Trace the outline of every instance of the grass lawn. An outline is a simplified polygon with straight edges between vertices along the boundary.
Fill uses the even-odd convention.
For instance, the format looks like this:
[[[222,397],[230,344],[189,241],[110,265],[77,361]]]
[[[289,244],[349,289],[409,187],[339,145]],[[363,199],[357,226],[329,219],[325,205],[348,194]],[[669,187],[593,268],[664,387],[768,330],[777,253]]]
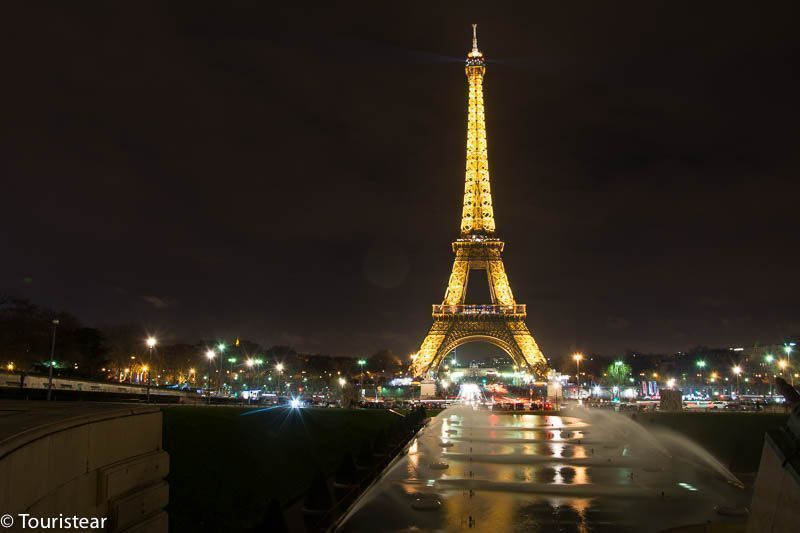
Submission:
[[[383,410],[350,410],[305,408],[297,411],[285,407],[261,410],[232,407],[177,406],[163,408],[164,448],[170,455],[170,501],[169,505],[170,531],[233,531],[249,528],[262,516],[270,499],[276,498],[285,505],[305,492],[317,467],[327,474],[335,470],[346,451],[357,452],[363,441],[371,441],[396,421],[397,415]]]
[[[685,435],[706,448],[733,472],[755,472],[759,465],[766,431],[784,425],[789,415],[770,413],[714,412],[656,412],[654,413],[637,413],[636,418],[642,425],[657,424],[665,426]]]

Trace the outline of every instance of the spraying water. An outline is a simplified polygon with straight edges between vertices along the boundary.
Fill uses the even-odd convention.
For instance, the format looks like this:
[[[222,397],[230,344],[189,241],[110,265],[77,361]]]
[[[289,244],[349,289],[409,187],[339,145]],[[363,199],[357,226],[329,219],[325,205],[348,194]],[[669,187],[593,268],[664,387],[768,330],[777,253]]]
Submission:
[[[574,416],[504,413],[480,409],[480,388],[462,385],[460,392],[465,404],[445,409],[413,440],[405,453],[356,504],[339,525],[340,531],[374,531],[474,529],[492,531],[547,531],[608,529],[634,531],[659,531],[670,527],[719,519],[713,507],[744,505],[746,494],[728,484],[736,478],[699,446],[670,432],[652,431],[617,413],[579,409]]]

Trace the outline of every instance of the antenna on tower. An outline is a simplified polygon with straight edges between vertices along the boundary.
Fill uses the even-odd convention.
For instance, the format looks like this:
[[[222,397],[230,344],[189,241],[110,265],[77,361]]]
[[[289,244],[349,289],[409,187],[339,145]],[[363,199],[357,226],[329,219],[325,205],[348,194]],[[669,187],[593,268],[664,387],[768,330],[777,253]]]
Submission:
[[[472,24],[473,32],[473,52],[478,52],[477,35],[477,24]]]

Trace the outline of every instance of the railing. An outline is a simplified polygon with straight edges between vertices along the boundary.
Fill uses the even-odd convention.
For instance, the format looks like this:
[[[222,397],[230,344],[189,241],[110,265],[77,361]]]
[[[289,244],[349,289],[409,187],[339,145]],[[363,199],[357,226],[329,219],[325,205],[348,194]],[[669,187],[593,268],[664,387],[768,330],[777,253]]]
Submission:
[[[502,305],[498,305],[490,304],[486,305],[480,304],[472,305],[433,305],[433,315],[503,315],[526,314],[526,304]]]

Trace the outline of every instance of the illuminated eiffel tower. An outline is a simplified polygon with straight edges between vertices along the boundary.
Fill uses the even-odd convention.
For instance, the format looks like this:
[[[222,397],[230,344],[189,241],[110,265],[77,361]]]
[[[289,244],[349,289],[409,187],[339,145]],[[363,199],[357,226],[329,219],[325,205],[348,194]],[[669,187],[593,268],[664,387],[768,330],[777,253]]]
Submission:
[[[483,80],[486,69],[484,57],[477,47],[476,25],[473,25],[473,49],[468,53],[465,67],[469,92],[465,186],[460,236],[452,245],[455,259],[442,305],[432,305],[434,322],[417,353],[413,355],[410,370],[415,377],[434,376],[443,358],[460,345],[475,341],[489,342],[506,352],[520,369],[526,369],[541,379],[548,369],[546,360],[526,325],[526,305],[515,302],[507,277],[501,255],[505,244],[495,237],[495,223],[491,197],[483,97]],[[470,270],[486,270],[492,304],[466,305],[465,300]]]

